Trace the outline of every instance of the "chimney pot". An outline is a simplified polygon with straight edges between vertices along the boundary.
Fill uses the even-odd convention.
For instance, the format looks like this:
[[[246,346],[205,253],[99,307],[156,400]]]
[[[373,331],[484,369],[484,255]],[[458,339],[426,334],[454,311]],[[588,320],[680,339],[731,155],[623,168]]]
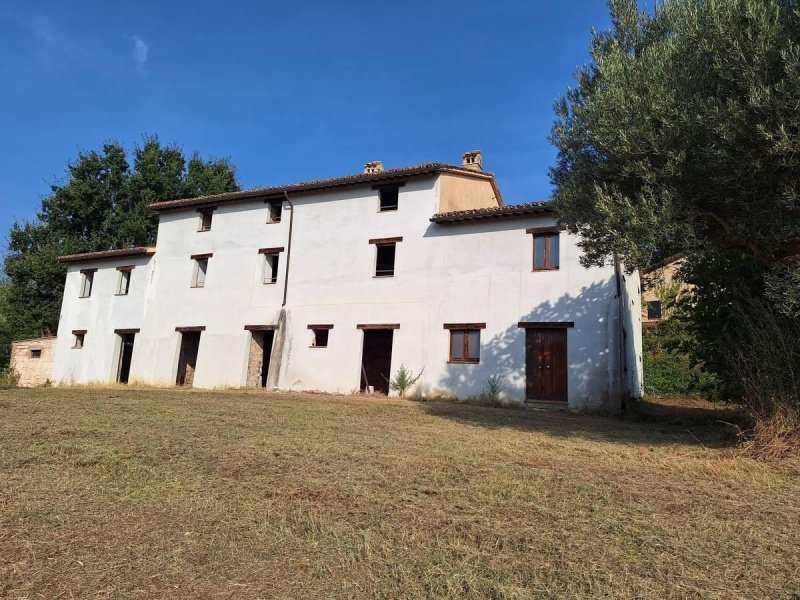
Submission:
[[[477,171],[482,171],[482,155],[480,150],[475,150],[473,151],[468,151],[463,154],[463,160],[462,164],[463,168],[472,170]]]
[[[368,174],[379,173],[384,171],[384,167],[382,161],[372,161],[365,164],[363,173]]]

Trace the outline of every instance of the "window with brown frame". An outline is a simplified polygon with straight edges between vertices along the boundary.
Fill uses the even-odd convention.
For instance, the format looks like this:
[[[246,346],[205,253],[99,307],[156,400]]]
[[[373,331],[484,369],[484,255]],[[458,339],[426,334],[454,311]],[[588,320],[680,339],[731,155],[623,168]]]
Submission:
[[[454,363],[480,363],[480,329],[450,329],[450,343],[449,362]]]
[[[559,257],[559,232],[544,232],[542,233],[534,233],[533,238],[533,271],[558,270],[560,262]]]

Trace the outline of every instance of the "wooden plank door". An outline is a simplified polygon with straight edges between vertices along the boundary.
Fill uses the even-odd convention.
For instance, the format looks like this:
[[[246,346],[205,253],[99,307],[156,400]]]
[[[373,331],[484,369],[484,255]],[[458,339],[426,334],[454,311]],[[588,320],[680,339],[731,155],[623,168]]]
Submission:
[[[533,401],[562,402],[566,403],[568,398],[567,389],[567,329],[555,328],[528,328],[526,332],[526,399]]]

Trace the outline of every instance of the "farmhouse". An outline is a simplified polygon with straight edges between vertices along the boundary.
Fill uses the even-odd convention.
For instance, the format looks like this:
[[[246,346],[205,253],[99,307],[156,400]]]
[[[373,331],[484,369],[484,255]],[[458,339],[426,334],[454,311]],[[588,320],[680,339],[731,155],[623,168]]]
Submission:
[[[299,390],[390,392],[388,381],[402,365],[420,376],[414,393],[428,395],[478,396],[491,380],[499,383],[507,399],[575,408],[616,409],[624,396],[641,394],[641,318],[639,279],[610,260],[606,266],[586,268],[579,263],[578,239],[559,228],[546,202],[505,205],[492,174],[483,171],[480,152],[467,152],[460,166],[437,163],[385,170],[381,162],[371,162],[357,175],[152,204],[159,215],[157,245],[60,257],[68,267],[51,380],[61,384],[117,381],[202,387],[244,386]]]

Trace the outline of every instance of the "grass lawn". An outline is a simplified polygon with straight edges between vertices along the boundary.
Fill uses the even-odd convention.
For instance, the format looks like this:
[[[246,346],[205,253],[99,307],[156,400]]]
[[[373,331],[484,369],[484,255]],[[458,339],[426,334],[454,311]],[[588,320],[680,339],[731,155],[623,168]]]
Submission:
[[[87,388],[0,391],[0,598],[600,598],[797,598],[800,593],[800,474],[786,465],[743,459],[707,417],[680,422],[638,421],[436,403],[323,395]]]

